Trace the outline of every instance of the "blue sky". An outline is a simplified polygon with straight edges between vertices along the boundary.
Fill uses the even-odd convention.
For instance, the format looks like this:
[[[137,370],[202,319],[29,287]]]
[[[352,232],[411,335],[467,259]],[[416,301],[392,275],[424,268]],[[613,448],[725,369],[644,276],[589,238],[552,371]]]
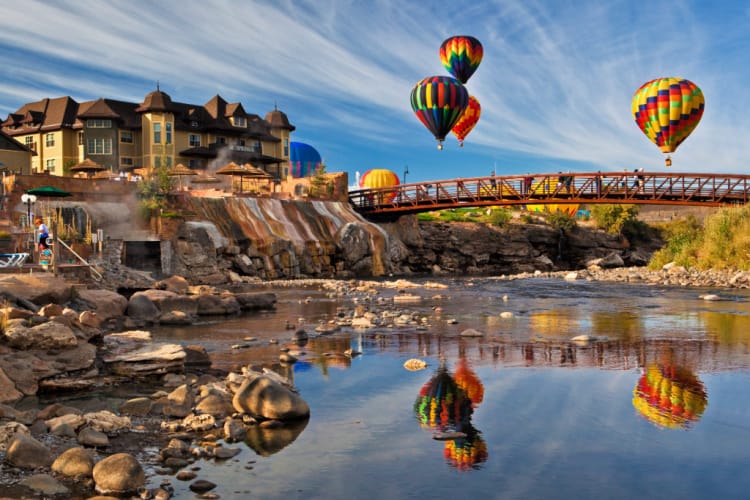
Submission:
[[[0,10],[0,118],[28,103],[46,97],[70,96],[80,102],[103,97],[139,102],[158,85],[176,101],[202,105],[217,94],[262,116],[277,105],[297,128],[292,139],[311,144],[321,153],[329,171],[364,172],[373,168],[389,168],[402,177],[405,166],[409,169],[408,181],[489,175],[495,167],[498,175],[551,172],[665,168],[662,154],[635,125],[630,112],[631,95],[644,82],[669,75],[695,81],[706,97],[703,120],[673,156],[671,171],[745,173],[750,162],[750,63],[750,4],[743,1],[664,1],[660,2],[532,0],[463,1],[359,0],[270,1],[168,0],[59,1],[5,0]],[[482,104],[482,116],[461,149],[451,135],[440,152],[434,139],[414,115],[408,99],[413,85],[426,76],[448,74],[439,61],[438,50],[443,40],[454,35],[472,35],[484,45],[484,59],[466,87]]]

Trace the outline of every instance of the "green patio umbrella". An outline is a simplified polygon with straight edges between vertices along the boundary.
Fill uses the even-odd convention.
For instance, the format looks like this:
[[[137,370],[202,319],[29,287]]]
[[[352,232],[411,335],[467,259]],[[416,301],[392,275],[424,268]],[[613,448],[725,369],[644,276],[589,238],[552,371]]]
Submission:
[[[26,193],[35,195],[41,197],[56,198],[73,196],[68,192],[53,186],[41,186],[43,187],[34,188],[27,190]]]

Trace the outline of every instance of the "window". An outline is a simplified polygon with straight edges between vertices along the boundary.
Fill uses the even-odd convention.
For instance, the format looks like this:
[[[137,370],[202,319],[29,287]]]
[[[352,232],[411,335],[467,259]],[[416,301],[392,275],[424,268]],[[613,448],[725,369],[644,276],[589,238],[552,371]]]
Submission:
[[[226,138],[224,137],[217,137],[216,142],[218,144],[226,144]]]
[[[161,166],[161,157],[158,156],[154,158],[154,168],[159,169]]]
[[[55,138],[53,133],[50,133],[45,135],[45,146],[48,147],[53,147],[55,144]]]
[[[87,140],[87,154],[112,154],[112,139],[108,138],[92,138]]]
[[[258,153],[262,153],[262,146],[260,141],[255,141],[253,144],[253,152]]]
[[[283,151],[283,156],[287,157],[288,155],[289,157],[289,140],[288,138],[284,138],[283,147],[284,153]]]
[[[166,123],[166,144],[172,144],[172,124],[170,123]]]
[[[51,173],[53,173],[55,170],[55,159],[49,159],[47,160],[46,161],[46,170]]]
[[[25,137],[25,144],[28,148],[32,148],[33,146],[33,137],[29,136]]]
[[[161,144],[161,123],[154,123],[153,126],[153,143],[156,144]]]
[[[194,120],[193,119],[190,123],[190,126],[193,128],[197,128],[198,126],[198,122]]]
[[[246,127],[246,118],[243,116],[236,116],[238,117],[234,117],[234,125],[237,127]]]
[[[246,143],[245,139],[239,139],[238,142],[239,145],[244,147],[245,145],[246,147]]]
[[[89,128],[112,128],[112,121],[108,119],[88,119],[86,122],[86,126]]]
[[[133,133],[130,131],[121,131],[120,134],[120,142],[123,143],[133,143]]]
[[[200,135],[194,134],[190,134],[189,137],[189,146],[192,147],[200,147],[201,143],[201,139]]]
[[[120,164],[124,166],[131,166],[135,163],[133,163],[133,158],[129,157],[121,157],[120,160]]]

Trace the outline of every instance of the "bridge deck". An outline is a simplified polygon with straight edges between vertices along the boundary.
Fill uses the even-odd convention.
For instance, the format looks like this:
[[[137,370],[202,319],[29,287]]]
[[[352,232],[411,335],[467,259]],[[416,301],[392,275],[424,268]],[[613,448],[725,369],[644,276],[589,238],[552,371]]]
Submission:
[[[750,195],[750,176],[722,174],[623,172],[535,174],[528,176],[496,176],[421,182],[383,188],[357,190],[349,192],[349,201],[357,211],[368,218],[381,219],[393,218],[401,215],[459,207],[561,204],[613,204],[694,205],[717,206],[747,203]]]

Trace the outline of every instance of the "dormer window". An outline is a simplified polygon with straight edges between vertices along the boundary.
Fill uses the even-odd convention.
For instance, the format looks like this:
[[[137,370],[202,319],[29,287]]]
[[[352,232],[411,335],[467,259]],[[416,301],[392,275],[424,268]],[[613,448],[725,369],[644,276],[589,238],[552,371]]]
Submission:
[[[190,121],[190,127],[195,128],[199,127],[198,126],[198,122],[199,121],[194,120]]]
[[[237,116],[233,117],[233,123],[235,127],[240,127],[244,128],[247,126],[247,122],[245,117],[243,116]]]

